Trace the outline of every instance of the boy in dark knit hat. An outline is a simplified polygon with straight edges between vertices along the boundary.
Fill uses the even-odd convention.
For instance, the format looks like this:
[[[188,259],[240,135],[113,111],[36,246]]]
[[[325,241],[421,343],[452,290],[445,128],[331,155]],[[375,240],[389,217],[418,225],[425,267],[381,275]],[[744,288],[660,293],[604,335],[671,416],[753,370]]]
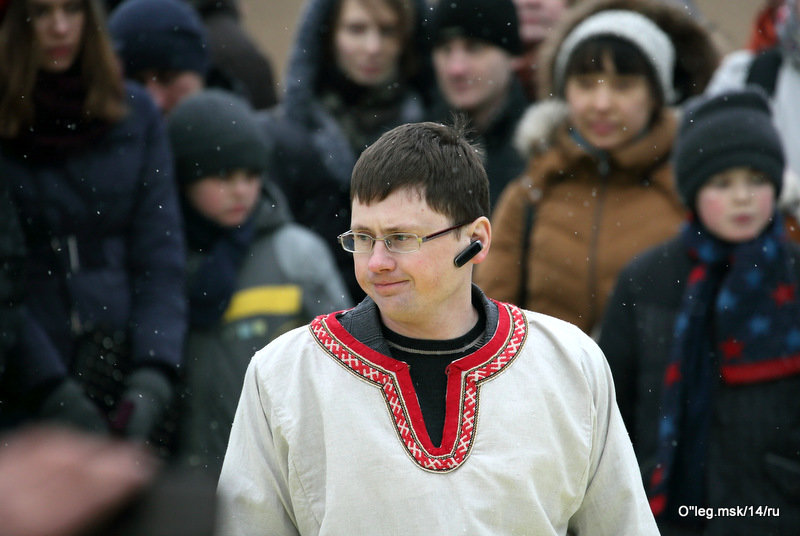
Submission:
[[[527,103],[522,87],[514,72],[514,58],[522,53],[517,14],[512,0],[455,0],[438,2],[432,13],[430,34],[433,50],[432,56],[440,97],[433,114],[438,121],[447,121],[454,111],[466,113],[478,137],[476,141],[485,149],[485,164],[490,184],[490,201],[493,206],[506,184],[522,173],[524,161],[512,145],[512,139],[518,120],[525,110]]]
[[[766,182],[773,186],[775,195],[780,194],[784,169],[784,155],[781,140],[771,122],[771,109],[762,92],[754,87],[747,91],[725,92],[716,98],[700,99],[687,104],[677,137],[673,157],[678,190],[687,206],[696,212],[697,193],[717,174],[744,167],[757,171]]]
[[[800,492],[796,484],[800,475],[800,406],[796,403],[800,385],[800,247],[786,238],[781,215],[776,206],[785,166],[783,149],[764,92],[752,87],[687,101],[673,156],[678,189],[689,211],[688,221],[677,237],[640,256],[621,273],[604,320],[600,342],[614,373],[619,404],[639,458],[653,511],[659,520],[663,534],[787,534],[800,525]],[[742,517],[706,516],[685,508],[690,504],[717,513],[720,506],[766,504],[770,510]]]
[[[270,144],[253,118],[253,111],[245,101],[225,91],[208,89],[186,99],[168,116],[168,126],[182,198],[187,248],[189,252],[187,282],[190,316],[189,334],[185,345],[186,387],[178,453],[189,463],[207,469],[215,479],[220,468],[245,369],[253,353],[279,334],[313,319],[316,315],[348,307],[351,302],[327,245],[313,232],[292,222],[281,193],[266,177]]]

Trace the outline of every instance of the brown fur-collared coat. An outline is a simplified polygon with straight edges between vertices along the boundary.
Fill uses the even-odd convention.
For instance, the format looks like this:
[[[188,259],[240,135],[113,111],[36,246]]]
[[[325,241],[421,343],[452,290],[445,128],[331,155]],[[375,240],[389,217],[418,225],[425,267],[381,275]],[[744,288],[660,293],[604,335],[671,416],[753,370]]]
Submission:
[[[547,98],[530,107],[517,128],[516,147],[529,158],[524,176],[509,184],[500,198],[492,215],[493,237],[489,256],[475,271],[475,282],[492,298],[510,302],[572,322],[589,334],[596,334],[609,295],[622,268],[639,253],[675,235],[687,213],[674,189],[670,155],[677,127],[677,110],[662,108],[649,131],[626,146],[602,155],[592,154],[577,143],[570,134],[566,103],[559,98]],[[571,29],[588,15],[604,9],[633,9],[651,17],[676,43],[675,87],[680,100],[703,91],[719,58],[709,35],[688,15],[664,3],[645,0],[604,0],[584,3],[571,10],[541,49],[540,96],[552,96],[552,69],[559,46]],[[686,57],[686,46],[693,47],[692,57]]]

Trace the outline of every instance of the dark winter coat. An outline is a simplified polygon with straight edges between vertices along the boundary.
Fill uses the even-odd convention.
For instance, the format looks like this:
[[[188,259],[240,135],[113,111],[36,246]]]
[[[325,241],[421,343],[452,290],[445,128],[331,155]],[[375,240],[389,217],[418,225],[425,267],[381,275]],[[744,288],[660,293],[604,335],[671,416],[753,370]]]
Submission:
[[[177,196],[173,176],[173,163],[160,114],[143,88],[134,84],[126,84],[128,114],[86,150],[53,162],[28,161],[3,145],[0,163],[18,206],[29,252],[26,273],[28,284],[27,307],[32,318],[23,325],[23,357],[16,386],[21,390],[65,377],[70,371],[76,343],[84,334],[98,330],[110,334],[124,333],[130,345],[132,366],[155,364],[174,371],[180,364],[186,312],[183,287],[185,257]]]
[[[26,252],[23,233],[18,220],[16,207],[13,203],[9,192],[7,180],[2,178],[4,174],[0,172],[0,377],[2,377],[9,353],[13,350],[18,340],[18,336],[21,325],[21,304],[24,296],[25,286],[23,267]]]
[[[768,382],[735,386],[717,382],[714,397],[706,479],[708,504],[699,506],[766,506],[780,509],[780,516],[747,515],[742,517],[715,517],[700,534],[718,536],[792,534],[800,524],[800,406],[800,375]],[[609,362],[615,382],[618,405],[632,440],[645,482],[649,482],[655,463],[664,372],[669,361],[674,321],[680,309],[684,286],[691,269],[691,263],[680,238],[675,238],[644,253],[621,271],[617,286],[609,300],[599,343]],[[800,246],[789,244],[793,260],[800,276]],[[664,534],[696,534],[690,531],[665,528]]]
[[[352,168],[364,147],[352,147],[342,127],[323,103],[318,90],[320,79],[324,72],[327,44],[323,42],[321,29],[325,24],[336,0],[309,0],[306,4],[296,32],[297,38],[291,51],[286,77],[286,91],[280,104],[271,111],[259,115],[269,137],[275,140],[274,163],[270,174],[288,198],[291,210],[297,222],[317,232],[334,251],[337,264],[353,297],[364,296],[354,278],[352,255],[342,250],[336,243],[337,235],[349,229],[350,223],[349,187]],[[373,141],[382,133],[403,123],[421,121],[425,116],[423,100],[409,86],[398,103],[399,111],[394,118],[372,133]]]
[[[254,109],[265,109],[275,105],[277,101],[272,65],[268,57],[260,51],[242,24],[238,2],[234,0],[188,0],[200,14],[208,34],[211,63],[229,79],[237,82],[241,87],[234,87],[248,99]]]
[[[185,349],[186,378],[182,419],[184,424],[181,433],[180,456],[189,463],[208,469],[216,479],[221,467],[246,368],[254,353],[280,334],[306,323],[318,315],[349,308],[352,304],[343,281],[336,268],[329,247],[318,235],[292,222],[279,193],[268,185],[256,210],[254,236],[239,272],[236,289],[227,310],[218,324],[209,329],[190,328]],[[190,271],[202,261],[203,253],[190,252],[188,266]]]

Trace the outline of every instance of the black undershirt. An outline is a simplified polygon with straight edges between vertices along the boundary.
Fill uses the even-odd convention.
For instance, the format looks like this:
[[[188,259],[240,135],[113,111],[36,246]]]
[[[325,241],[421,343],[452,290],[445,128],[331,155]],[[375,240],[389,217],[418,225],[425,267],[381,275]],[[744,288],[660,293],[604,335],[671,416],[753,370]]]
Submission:
[[[434,340],[409,338],[396,333],[382,325],[383,334],[391,349],[392,357],[408,364],[410,376],[417,395],[428,434],[434,446],[440,446],[442,438],[445,417],[446,403],[447,377],[445,370],[450,363],[474,352],[481,346],[486,322],[485,312],[482,307],[478,307],[479,318],[476,324],[463,336],[448,340]]]

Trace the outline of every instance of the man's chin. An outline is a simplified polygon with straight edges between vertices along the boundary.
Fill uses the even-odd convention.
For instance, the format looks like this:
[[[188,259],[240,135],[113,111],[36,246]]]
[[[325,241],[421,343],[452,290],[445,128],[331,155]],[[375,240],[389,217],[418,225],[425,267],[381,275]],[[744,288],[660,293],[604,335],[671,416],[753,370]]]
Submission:
[[[470,90],[465,90],[462,92],[452,93],[446,98],[450,107],[457,111],[469,114],[478,108],[478,104],[475,99],[470,94]]]

